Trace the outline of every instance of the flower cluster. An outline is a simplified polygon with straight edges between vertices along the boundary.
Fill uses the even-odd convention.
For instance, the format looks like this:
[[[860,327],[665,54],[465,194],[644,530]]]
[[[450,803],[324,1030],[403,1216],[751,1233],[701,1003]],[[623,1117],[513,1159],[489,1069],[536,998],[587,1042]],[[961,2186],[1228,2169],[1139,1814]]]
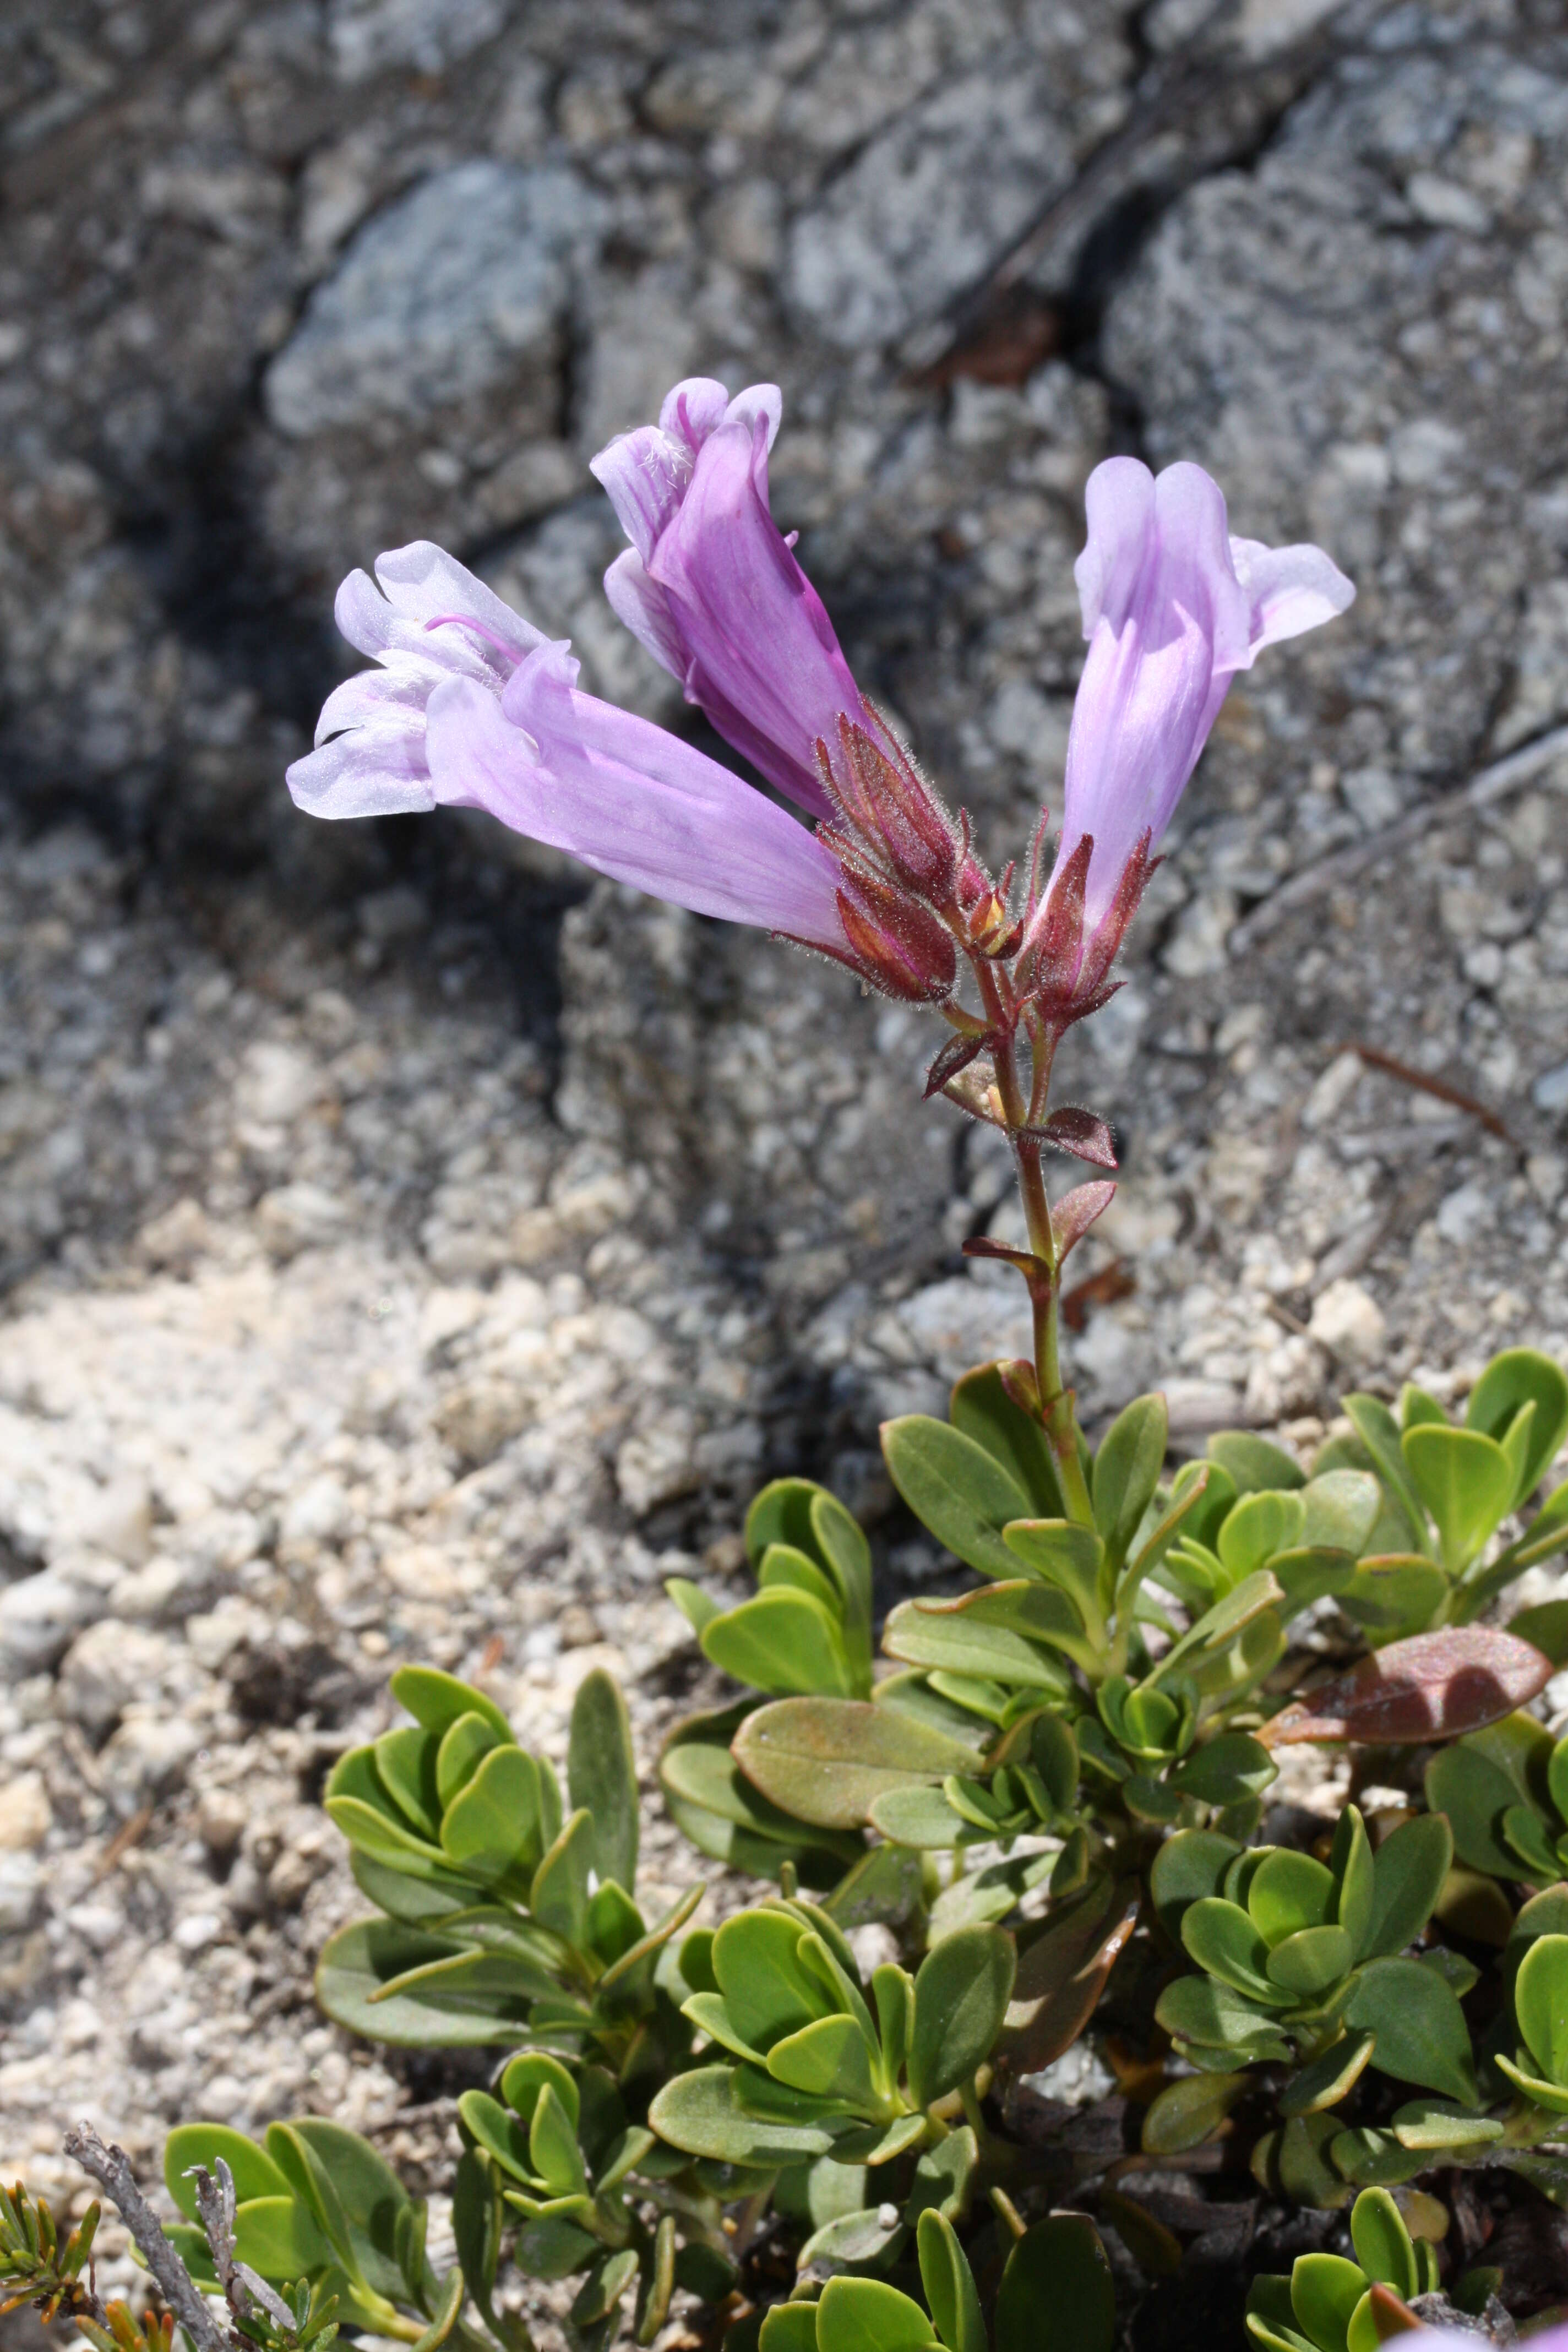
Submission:
[[[1089,652],[1069,738],[1063,828],[1053,874],[1042,882],[1043,815],[1022,906],[975,856],[967,815],[955,821],[853,676],[826,610],[769,508],[767,463],[782,416],[779,391],[693,379],[674,387],[657,424],[618,436],[592,461],[631,542],[605,576],[611,606],[714,727],[806,821],[675,735],[580,691],[568,646],[550,643],[447,553],[425,541],[389,553],[343,583],[335,607],[342,633],[381,666],[340,686],[322,709],[315,751],[288,772],[295,801],[314,814],[338,818],[472,804],[605,874],[699,912],[761,926],[842,960],[875,988],[906,1001],[951,1005],[963,962],[1010,968],[1002,1017],[1056,1030],[1104,1000],[1109,973],[1163,835],[1233,677],[1267,645],[1323,622],[1351,602],[1352,587],[1317,548],[1269,549],[1228,536],[1223,496],[1201,468],[1178,464],[1155,479],[1136,459],[1108,460],[1088,485],[1089,541],[1077,567]]]

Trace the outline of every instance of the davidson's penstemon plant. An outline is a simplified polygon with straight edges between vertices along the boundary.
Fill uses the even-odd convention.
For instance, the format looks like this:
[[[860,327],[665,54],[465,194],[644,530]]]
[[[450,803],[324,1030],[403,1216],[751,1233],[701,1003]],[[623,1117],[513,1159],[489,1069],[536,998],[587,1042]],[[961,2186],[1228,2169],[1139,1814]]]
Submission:
[[[197,2121],[169,2137],[165,2183],[184,2221],[166,2239],[116,2151],[79,2131],[67,2143],[117,2202],[194,2352],[324,2352],[341,2326],[415,2345],[530,2352],[521,2282],[556,2283],[568,2342],[593,2352],[622,2335],[733,2352],[1110,2351],[1135,2305],[1178,2273],[1210,2201],[1295,2255],[1286,2275],[1260,2242],[1232,2309],[1237,2352],[1361,2352],[1424,2324],[1507,2340],[1558,2292],[1474,2258],[1502,2204],[1568,2205],[1568,1748],[1531,1709],[1568,1652],[1568,1599],[1495,1621],[1512,1580],[1568,1549],[1568,1484],[1542,1492],[1568,1432],[1568,1376],[1534,1350],[1506,1349],[1473,1384],[1459,1423],[1425,1390],[1356,1394],[1310,1465],[1256,1432],[1227,1432],[1173,1466],[1163,1399],[1139,1396],[1089,1444],[1060,1357],[1062,1268],[1113,1195],[1110,1127],[1050,1096],[1061,1037],[1104,1003],[1161,840],[1233,677],[1268,646],[1342,613],[1353,591],[1321,551],[1232,538],[1220,489],[1197,467],[1111,459],[1090,477],[1079,583],[1089,652],[1071,721],[1061,831],[994,874],[854,677],[767,497],[779,394],[692,380],[594,462],[632,542],[605,577],[613,608],[779,797],[576,686],[576,664],[438,548],[416,543],[343,583],[339,626],[378,667],[338,688],[289,784],[300,806],[331,818],[473,804],[612,877],[802,944],[946,1024],[926,1087],[1005,1134],[1017,1171],[1026,1239],[965,1245],[1017,1269],[1031,1302],[1033,1355],[967,1371],[942,1417],[903,1416],[881,1433],[902,1504],[977,1584],[875,1612],[868,1538],[834,1495],[798,1476],[765,1486],[744,1526],[753,1590],[737,1601],[676,1577],[668,1592],[734,1696],[675,1725],[658,1761],[663,1806],[700,1853],[774,1891],[703,1922],[700,1886],[654,1918],[638,1903],[639,1800],[626,1705],[602,1672],[579,1686],[562,1779],[479,1685],[411,1664],[391,1678],[405,1721],[341,1758],[324,1794],[372,1912],[328,1939],[316,1984],[329,2017],[383,2042],[495,2053],[494,2073],[457,2097],[449,2262],[427,2252],[427,2213],[369,2145],[328,2117],[270,2123],[262,2141]],[[98,2304],[89,2264],[96,2206],[71,2235],[20,2188],[0,2200],[0,2290],[73,2320],[99,2352],[166,2352],[171,2325]],[[1282,1749],[1306,1741],[1352,1752],[1352,1796],[1334,1822],[1270,1801]],[[1119,2086],[1089,2131],[1035,2079],[1090,2028]],[[1449,2230],[1460,2176],[1485,2172],[1489,2203]],[[1047,1152],[1103,1172],[1051,1198]]]

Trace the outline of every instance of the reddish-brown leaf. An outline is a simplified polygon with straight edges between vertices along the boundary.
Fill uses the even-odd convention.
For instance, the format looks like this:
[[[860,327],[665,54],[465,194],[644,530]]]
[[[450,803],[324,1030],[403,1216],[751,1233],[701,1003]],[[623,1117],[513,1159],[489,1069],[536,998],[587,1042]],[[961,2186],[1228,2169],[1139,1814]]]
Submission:
[[[1089,1110],[1074,1106],[1064,1106],[1053,1111],[1041,1125],[1025,1129],[1026,1133],[1091,1164],[1111,1171],[1118,1167],[1111,1129],[1107,1122]]]
[[[1094,2010],[1113,1965],[1133,1932],[1139,1914],[1142,1889],[1136,1877],[1115,1883],[1102,1877],[1054,1907],[1044,1931],[1021,1953],[1012,2000],[994,2062],[999,2074],[1013,2076],[1035,2073],[1047,2066],[1076,2041]]]
[[[1542,1689],[1553,1672],[1551,1662],[1530,1643],[1497,1628],[1452,1627],[1391,1643],[1276,1716],[1258,1735],[1267,1747],[1303,1741],[1399,1745],[1453,1739],[1490,1724],[1525,1705]]]
[[[1117,1186],[1107,1181],[1095,1181],[1074,1188],[1051,1207],[1051,1221],[1059,1265],[1114,1198]]]

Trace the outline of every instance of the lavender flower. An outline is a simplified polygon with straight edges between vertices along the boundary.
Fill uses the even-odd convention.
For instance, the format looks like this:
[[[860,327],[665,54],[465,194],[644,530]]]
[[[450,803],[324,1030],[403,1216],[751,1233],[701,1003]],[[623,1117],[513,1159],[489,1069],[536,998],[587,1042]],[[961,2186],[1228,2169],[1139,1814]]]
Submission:
[[[339,591],[335,614],[343,635],[382,666],[348,680],[327,699],[317,730],[317,749],[288,770],[289,789],[302,810],[331,818],[430,810],[437,804],[479,806],[526,835],[566,851],[594,869],[698,912],[772,929],[849,960],[837,902],[845,879],[834,857],[805,825],[736,775],[656,726],[577,690],[568,646],[551,643],[438,547],[418,541],[377,559],[378,589],[363,571],[350,575]]]
[[[633,543],[605,575],[605,593],[618,615],[731,743],[775,786],[815,817],[829,814],[814,749],[819,740],[837,751],[839,716],[868,725],[862,701],[823,605],[770,513],[766,461],[782,416],[781,394],[774,385],[752,386],[731,400],[723,384],[693,378],[677,385],[663,403],[658,425],[638,428],[614,440],[591,461]]]
[[[1236,672],[1250,667],[1261,648],[1319,625],[1349,607],[1355,590],[1321,549],[1308,544],[1275,549],[1228,535],[1226,502],[1218,486],[1197,465],[1178,462],[1155,478],[1136,459],[1117,457],[1098,466],[1087,485],[1088,541],[1075,567],[1089,650],[1076,698],[1067,759],[1063,826],[1053,880],[1065,870],[1084,835],[1093,837],[1083,917],[1090,934],[1110,909],[1125,867],[1144,837],[1157,846],[1200,755]]]

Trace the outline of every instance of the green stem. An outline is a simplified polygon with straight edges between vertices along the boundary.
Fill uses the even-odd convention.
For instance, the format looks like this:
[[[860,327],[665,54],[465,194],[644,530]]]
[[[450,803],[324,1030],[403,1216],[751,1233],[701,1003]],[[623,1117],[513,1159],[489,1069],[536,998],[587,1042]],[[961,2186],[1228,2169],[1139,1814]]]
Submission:
[[[1030,1246],[1040,1270],[1029,1282],[1032,1307],[1036,1377],[1042,1423],[1050,1445],[1068,1515],[1077,1524],[1094,1527],[1092,1505],[1079,1456],[1074,1400],[1061,1379],[1059,1342],[1060,1270],[1039,1144],[1021,1132],[1031,1122],[1031,1105],[1024,1092],[1017,1066],[1015,1022],[1010,1017],[994,969],[981,958],[971,960],[982,997],[994,1027],[996,1089],[1015,1156]],[[1033,1105],[1037,1118],[1044,1113],[1044,1101]],[[1037,1075],[1034,1096],[1043,1092]]]

